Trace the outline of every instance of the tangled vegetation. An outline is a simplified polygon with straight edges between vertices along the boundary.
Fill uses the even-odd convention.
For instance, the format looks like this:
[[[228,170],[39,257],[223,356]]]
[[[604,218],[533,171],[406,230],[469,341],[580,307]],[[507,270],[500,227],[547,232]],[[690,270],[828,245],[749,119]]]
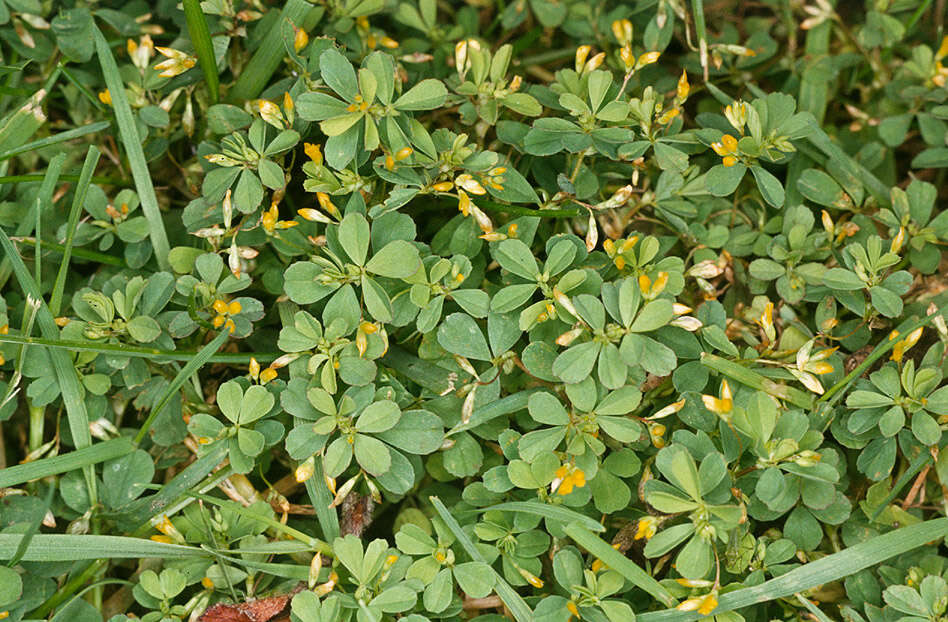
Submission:
[[[764,621],[935,622],[948,619],[948,499],[946,316],[945,245],[948,240],[948,45],[946,0],[689,0],[290,0],[0,1],[0,619],[65,621],[346,622],[421,621],[612,622]]]

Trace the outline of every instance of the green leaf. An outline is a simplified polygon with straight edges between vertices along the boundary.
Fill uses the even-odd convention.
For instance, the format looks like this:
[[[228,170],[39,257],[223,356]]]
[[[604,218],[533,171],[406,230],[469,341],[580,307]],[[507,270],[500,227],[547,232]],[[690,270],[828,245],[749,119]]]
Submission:
[[[866,284],[853,271],[842,268],[832,268],[824,272],[823,277],[823,284],[832,289],[846,291],[851,291],[865,288]]]
[[[447,351],[457,355],[472,359],[486,361],[491,359],[491,354],[484,335],[474,319],[464,313],[453,313],[445,318],[438,330],[438,343]]]
[[[356,212],[347,214],[339,225],[338,234],[339,242],[351,260],[358,266],[364,266],[367,255],[370,241],[370,230],[368,221],[362,214]]]
[[[371,404],[360,414],[356,421],[355,427],[359,432],[367,434],[379,433],[388,430],[397,424],[401,415],[401,411],[396,403],[388,400],[382,400]]]
[[[161,333],[161,328],[157,322],[153,318],[145,316],[137,316],[127,323],[126,327],[130,336],[136,341],[140,343],[148,343],[154,341]]]
[[[359,91],[356,73],[350,61],[335,48],[329,48],[322,53],[319,58],[320,71],[322,79],[327,85],[347,102],[353,102]]]
[[[659,298],[648,303],[642,308],[629,328],[629,332],[634,333],[650,332],[668,324],[674,317],[673,304],[671,300],[666,298]]]
[[[412,243],[402,240],[393,240],[387,244],[371,258],[365,266],[367,271],[380,276],[392,278],[406,278],[415,274],[421,266],[418,250]]]
[[[495,252],[495,258],[502,267],[516,275],[531,281],[535,281],[539,272],[536,260],[528,246],[518,239],[507,239],[499,243]]]
[[[378,476],[389,470],[392,462],[390,451],[382,442],[373,437],[362,434],[356,434],[354,444],[354,451],[356,459],[360,466],[371,475]]]
[[[496,575],[486,563],[477,561],[473,561],[456,565],[454,568],[454,575],[462,591],[468,596],[474,598],[483,598],[489,595],[493,590],[496,580]]]
[[[600,352],[601,343],[592,341],[572,346],[557,356],[552,368],[553,373],[565,383],[572,384],[580,382],[589,376]]]
[[[758,188],[767,203],[774,207],[782,207],[785,199],[785,194],[783,186],[779,180],[772,174],[764,168],[755,165],[750,168],[756,181]]]
[[[532,418],[539,423],[543,423],[549,425],[555,425],[564,426],[570,424],[570,419],[566,410],[560,401],[553,395],[544,391],[540,391],[531,395],[529,401],[529,412]]]
[[[426,79],[421,81],[399,97],[393,104],[394,108],[401,111],[412,111],[431,110],[440,107],[444,102],[447,96],[447,89],[440,80],[432,79]]]
[[[747,171],[747,167],[743,163],[738,163],[726,168],[723,164],[716,165],[707,172],[705,180],[707,190],[714,196],[727,196],[733,193],[737,188]]]

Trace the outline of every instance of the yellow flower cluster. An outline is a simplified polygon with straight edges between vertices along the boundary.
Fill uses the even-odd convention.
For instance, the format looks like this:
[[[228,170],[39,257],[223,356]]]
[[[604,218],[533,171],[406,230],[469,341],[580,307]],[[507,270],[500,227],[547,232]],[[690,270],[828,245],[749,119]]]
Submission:
[[[222,299],[216,299],[213,304],[212,307],[217,314],[212,321],[213,326],[216,328],[223,326],[232,332],[236,329],[233,320],[229,317],[239,314],[242,309],[241,303],[235,300],[229,303]]]
[[[586,483],[585,474],[581,469],[572,465],[563,464],[554,472],[558,481],[559,479],[559,485],[554,487],[558,495],[568,495],[576,488],[580,488],[584,487]]]

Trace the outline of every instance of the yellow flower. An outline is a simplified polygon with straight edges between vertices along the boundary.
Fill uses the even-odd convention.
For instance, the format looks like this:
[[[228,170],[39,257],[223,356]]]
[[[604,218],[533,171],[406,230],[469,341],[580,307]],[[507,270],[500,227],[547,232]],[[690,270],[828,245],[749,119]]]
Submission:
[[[577,48],[575,54],[575,69],[577,72],[581,72],[589,54],[592,50],[592,46],[588,45],[582,45]]]
[[[315,458],[312,455],[303,462],[299,464],[295,470],[294,477],[299,484],[307,481],[313,476],[315,469]]]
[[[272,366],[267,368],[260,373],[260,384],[266,384],[276,378],[278,373]]]
[[[169,78],[174,77],[194,67],[196,63],[196,58],[183,52],[171,48],[163,47],[155,47],[157,51],[168,59],[155,65],[155,70],[160,71],[159,76]]]
[[[458,192],[459,199],[458,204],[458,208],[462,215],[466,217],[470,214],[471,207],[472,203],[468,195],[464,191],[459,189]]]
[[[203,577],[201,581],[201,585],[206,589],[210,590],[214,588],[214,583],[209,577],[205,576],[206,577]]]
[[[653,63],[657,62],[660,56],[660,52],[655,51],[651,51],[640,55],[636,63],[636,69],[640,68]]]
[[[681,611],[693,611],[697,610],[701,615],[708,615],[717,607],[718,601],[713,591],[705,596],[688,599],[677,606],[677,609]]]
[[[584,487],[586,483],[585,475],[582,470],[574,466],[564,464],[559,467],[555,473],[556,477],[559,481],[559,486],[554,480],[554,488],[559,495],[568,495],[576,488]]]
[[[671,108],[664,112],[659,118],[659,124],[665,125],[669,123],[676,117],[680,114],[679,109],[675,108]]]
[[[676,96],[680,102],[684,102],[687,98],[689,94],[690,90],[690,85],[687,78],[687,73],[683,70],[682,74],[677,84]]]
[[[732,392],[726,379],[722,380],[719,397],[715,397],[710,395],[702,395],[702,401],[707,409],[719,415],[726,415],[730,413],[733,407]]]
[[[629,19],[621,19],[612,22],[611,27],[614,36],[619,44],[624,46],[631,42],[633,34],[633,26]]]
[[[481,184],[470,175],[465,173],[458,176],[454,181],[455,185],[472,194],[478,195],[482,195],[486,194],[486,191]]]
[[[103,103],[107,105],[112,105],[112,100],[111,95],[108,89],[98,92],[98,99]]]
[[[338,209],[334,204],[328,194],[324,192],[316,192],[319,205],[332,216],[338,219],[341,215]]]
[[[722,136],[721,141],[712,143],[711,146],[715,153],[722,157],[722,162],[725,167],[730,167],[737,163],[737,159],[734,155],[738,150],[738,142],[736,138],[728,133]]]
[[[633,538],[635,540],[643,539],[647,540],[654,536],[657,531],[658,521],[655,517],[649,516],[644,516],[637,521],[636,532]]]
[[[899,363],[901,362],[905,352],[914,346],[919,340],[923,332],[923,328],[919,327],[903,339],[899,341],[894,345],[890,359]],[[893,331],[894,335],[889,338],[892,339],[898,336],[898,331]]]
[[[309,41],[309,37],[307,33],[304,29],[300,28],[296,30],[294,38],[294,51],[299,52],[304,48],[305,48]]]
[[[625,45],[620,50],[620,57],[627,73],[633,71],[635,67],[636,58],[629,45]]]
[[[658,273],[654,282],[645,274],[640,275],[638,279],[640,289],[644,297],[649,300],[656,298],[664,290],[668,283],[669,275],[665,270]]]
[[[304,143],[304,152],[311,160],[315,165],[320,166],[322,165],[324,160],[320,145],[311,143]]]
[[[454,186],[453,182],[449,181],[444,181],[434,184],[432,187],[432,189],[438,192],[447,192],[451,190]]]
[[[572,617],[576,617],[578,619],[582,619],[577,606],[571,599],[566,605],[567,610]]]

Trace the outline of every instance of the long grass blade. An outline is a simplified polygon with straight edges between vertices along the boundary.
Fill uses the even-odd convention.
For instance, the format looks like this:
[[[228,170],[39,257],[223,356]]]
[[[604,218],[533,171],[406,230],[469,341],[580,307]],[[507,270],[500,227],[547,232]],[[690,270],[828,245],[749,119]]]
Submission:
[[[170,270],[168,257],[170,247],[148,167],[144,155],[133,115],[124,90],[124,83],[109,45],[97,25],[94,29],[95,46],[98,58],[111,99],[121,140],[127,155],[144,216],[148,224],[149,234],[156,259],[162,270]]]
[[[674,606],[675,600],[668,590],[636,564],[615,549],[606,542],[585,528],[578,521],[566,526],[565,531],[568,536],[612,569],[618,572],[629,581],[667,606]]]
[[[796,568],[780,576],[753,587],[744,588],[721,595],[718,606],[713,613],[720,614],[750,606],[755,606],[776,599],[786,597],[805,590],[843,578],[902,554],[948,534],[948,518],[940,518],[900,528]],[[669,610],[638,614],[637,622],[692,622],[703,617],[700,613]]]
[[[495,576],[495,591],[517,622],[534,622],[533,612],[522,598],[499,573],[491,569]],[[441,519],[456,538],[467,553],[474,561],[485,562],[485,560],[479,551],[444,504],[437,497],[431,496],[430,500]]]
[[[0,470],[0,488],[11,487],[52,475],[60,474],[120,457],[132,452],[135,448],[127,438],[117,438],[57,456],[17,465]]]
[[[115,516],[120,528],[132,530],[148,526],[151,518],[160,514],[173,514],[177,508],[173,507],[180,497],[193,487],[200,485],[205,477],[217,468],[226,457],[227,449],[223,443],[210,448],[208,452],[190,464],[163,486],[156,494],[138,499],[123,508],[123,511]],[[209,489],[219,482],[214,481],[204,490]],[[188,498],[184,501],[191,502],[192,498]]]
[[[827,390],[816,402],[820,403],[824,402],[830,405],[835,404],[842,396],[848,387],[882,356],[890,351],[898,341],[884,338],[866,358],[841,380]],[[899,334],[907,335],[919,328],[927,325],[937,316],[943,316],[948,309],[948,305],[944,305],[935,312],[913,322],[907,322],[897,327]]]
[[[0,161],[6,160],[21,154],[55,145],[88,135],[100,132],[110,127],[111,123],[107,121],[101,121],[55,134],[44,138],[33,141],[18,147],[0,152]]]
[[[62,302],[69,266],[74,238],[88,189],[91,183],[91,178],[100,157],[100,151],[94,146],[89,146],[87,153],[80,175],[80,179],[76,187],[67,223],[63,256],[50,299],[49,304],[50,310],[54,316],[58,316],[61,310]]]
[[[314,466],[314,474],[305,483],[307,492],[314,509],[324,539],[328,542],[334,541],[340,534],[340,526],[338,516],[335,509],[329,506],[333,500],[333,496],[325,482],[322,461],[316,460]],[[301,419],[295,418],[296,423],[302,423]]]
[[[116,356],[125,356],[133,358],[142,358],[161,362],[178,361],[190,361],[201,352],[199,351],[183,350],[179,351],[150,348],[135,346],[100,343],[89,341],[49,340],[41,338],[8,334],[0,336],[0,343],[11,343],[27,345],[39,345],[52,348],[58,348],[74,351],[94,352]],[[211,356],[206,362],[211,363],[228,363],[232,364],[249,363],[250,359],[254,358],[259,362],[269,362],[284,354],[280,352],[246,352],[242,353],[218,353]]]
[[[283,24],[288,21],[300,28],[303,19],[312,6],[307,0],[288,0],[283,8],[279,19],[274,22],[271,28],[231,89],[229,95],[230,100],[238,102],[257,97],[269,80],[286,55],[282,40]]]
[[[473,510],[479,513],[496,510],[526,513],[559,521],[566,524],[577,522],[587,529],[594,532],[602,532],[606,529],[594,519],[562,506],[556,506],[535,501],[525,501],[523,502],[507,502],[481,508],[477,508]]]
[[[173,380],[158,404],[153,408],[133,440],[136,445],[141,443],[156,418],[185,382],[207,362],[213,354],[217,352],[231,334],[225,329],[219,333],[216,337],[196,354],[180,371]]]
[[[111,558],[149,558],[182,559],[208,556],[206,552],[196,547],[156,542],[148,539],[126,537],[122,536],[55,534],[39,534],[34,536],[21,561],[62,562]],[[0,534],[0,559],[11,559],[16,552],[23,534]]]
[[[213,46],[205,15],[201,9],[199,0],[182,0],[183,7],[189,33],[193,45],[207,85],[212,103],[217,103],[219,96],[219,78]]]
[[[69,354],[66,350],[50,348],[49,352],[67,413],[67,419],[75,447],[79,450],[92,445],[88,414],[77,374]],[[55,323],[54,317],[41,296],[39,288],[20,257],[6,233],[0,229],[0,245],[11,262],[14,273],[24,293],[37,307],[36,322],[44,338],[54,340],[59,337],[59,330]],[[92,505],[97,502],[96,480],[91,466],[85,466],[83,471]]]
[[[29,235],[38,221],[40,211],[47,208],[51,203],[51,199],[54,188],[60,177],[65,160],[65,154],[57,154],[50,161],[37,198],[26,215],[18,224],[15,233],[17,237]],[[0,287],[4,286],[9,277],[11,268],[10,259],[5,256],[0,264]],[[37,260],[41,251],[37,249]]]

